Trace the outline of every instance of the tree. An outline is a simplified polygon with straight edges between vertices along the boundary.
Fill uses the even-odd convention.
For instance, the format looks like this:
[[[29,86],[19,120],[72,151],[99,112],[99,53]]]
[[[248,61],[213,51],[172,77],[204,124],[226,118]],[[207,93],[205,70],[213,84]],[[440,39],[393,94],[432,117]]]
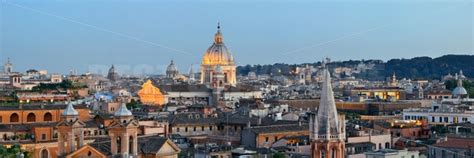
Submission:
[[[279,152],[272,155],[274,156],[271,157],[276,158],[285,158],[285,155],[282,153]]]

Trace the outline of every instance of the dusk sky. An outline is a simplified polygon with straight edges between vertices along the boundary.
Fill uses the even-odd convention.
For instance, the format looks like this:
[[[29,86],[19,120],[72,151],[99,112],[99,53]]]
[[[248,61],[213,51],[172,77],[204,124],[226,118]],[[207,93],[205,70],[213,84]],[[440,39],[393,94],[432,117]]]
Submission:
[[[0,0],[0,56],[2,64],[9,56],[15,66],[13,70],[23,72],[28,69],[46,69],[50,72],[65,73],[74,68],[80,73],[99,67],[109,67],[112,63],[121,67],[127,66],[131,69],[150,66],[156,69],[163,68],[173,59],[181,71],[187,71],[191,64],[199,65],[203,54],[212,43],[217,23],[220,22],[225,43],[232,53],[238,65],[253,64],[293,63],[316,62],[327,56],[334,60],[411,58],[418,56],[438,57],[447,54],[473,54],[474,36],[474,8],[472,0],[381,0],[349,0],[295,1],[251,0],[247,1],[193,0],[188,1],[168,0],[130,0],[126,1],[98,0],[29,0]],[[163,70],[153,70],[161,74]]]

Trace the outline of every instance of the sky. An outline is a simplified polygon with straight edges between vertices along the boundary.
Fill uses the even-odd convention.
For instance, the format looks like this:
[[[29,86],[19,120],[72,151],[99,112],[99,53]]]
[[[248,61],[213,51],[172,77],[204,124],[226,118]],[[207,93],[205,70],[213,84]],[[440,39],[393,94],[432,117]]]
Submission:
[[[447,54],[474,54],[474,0],[356,0],[313,0],[309,1],[277,0],[149,0],[0,0],[0,61],[5,62],[9,56],[14,66],[15,71],[23,72],[29,69],[47,70],[51,73],[67,73],[73,69],[80,73],[89,72],[104,73],[113,63],[121,73],[137,74],[144,73],[163,73],[170,60],[174,60],[180,71],[187,72],[191,66],[196,70],[205,51],[212,43],[217,24],[220,23],[225,43],[232,53],[238,65],[284,63],[302,63],[319,61],[326,57],[336,60],[344,60],[408,58],[423,56],[437,57]]]

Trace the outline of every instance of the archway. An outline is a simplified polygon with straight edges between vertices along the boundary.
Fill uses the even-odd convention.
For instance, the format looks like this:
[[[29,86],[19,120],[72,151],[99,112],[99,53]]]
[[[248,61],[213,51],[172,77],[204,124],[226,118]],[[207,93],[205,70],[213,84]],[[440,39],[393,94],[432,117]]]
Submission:
[[[19,122],[19,118],[18,114],[14,113],[10,116],[10,122]]]
[[[49,153],[47,149],[42,149],[40,153],[40,155],[41,153],[40,158],[49,158]]]
[[[48,112],[44,114],[44,121],[53,121],[52,118],[52,114]]]
[[[36,117],[34,113],[29,113],[27,116],[27,122],[35,122],[36,121]]]

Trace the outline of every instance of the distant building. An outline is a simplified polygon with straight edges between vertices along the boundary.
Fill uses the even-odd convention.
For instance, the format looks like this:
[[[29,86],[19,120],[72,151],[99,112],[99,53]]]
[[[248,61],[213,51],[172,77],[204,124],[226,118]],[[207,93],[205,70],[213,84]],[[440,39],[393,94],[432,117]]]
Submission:
[[[112,82],[119,80],[120,78],[120,77],[114,66],[115,65],[112,65],[108,72],[107,77],[110,81],[114,81]]]
[[[453,157],[460,158],[470,158],[474,157],[474,149],[473,151],[474,143],[474,139],[470,138],[451,138],[449,137],[433,145],[428,147],[429,158],[455,158]]]
[[[179,72],[177,68],[176,65],[175,65],[173,60],[172,59],[166,70],[166,77],[170,79],[175,79],[177,76],[178,78]]]
[[[370,152],[365,153],[366,157],[367,158],[419,158],[419,152],[417,151],[402,150],[390,149],[383,149],[381,150]]]

